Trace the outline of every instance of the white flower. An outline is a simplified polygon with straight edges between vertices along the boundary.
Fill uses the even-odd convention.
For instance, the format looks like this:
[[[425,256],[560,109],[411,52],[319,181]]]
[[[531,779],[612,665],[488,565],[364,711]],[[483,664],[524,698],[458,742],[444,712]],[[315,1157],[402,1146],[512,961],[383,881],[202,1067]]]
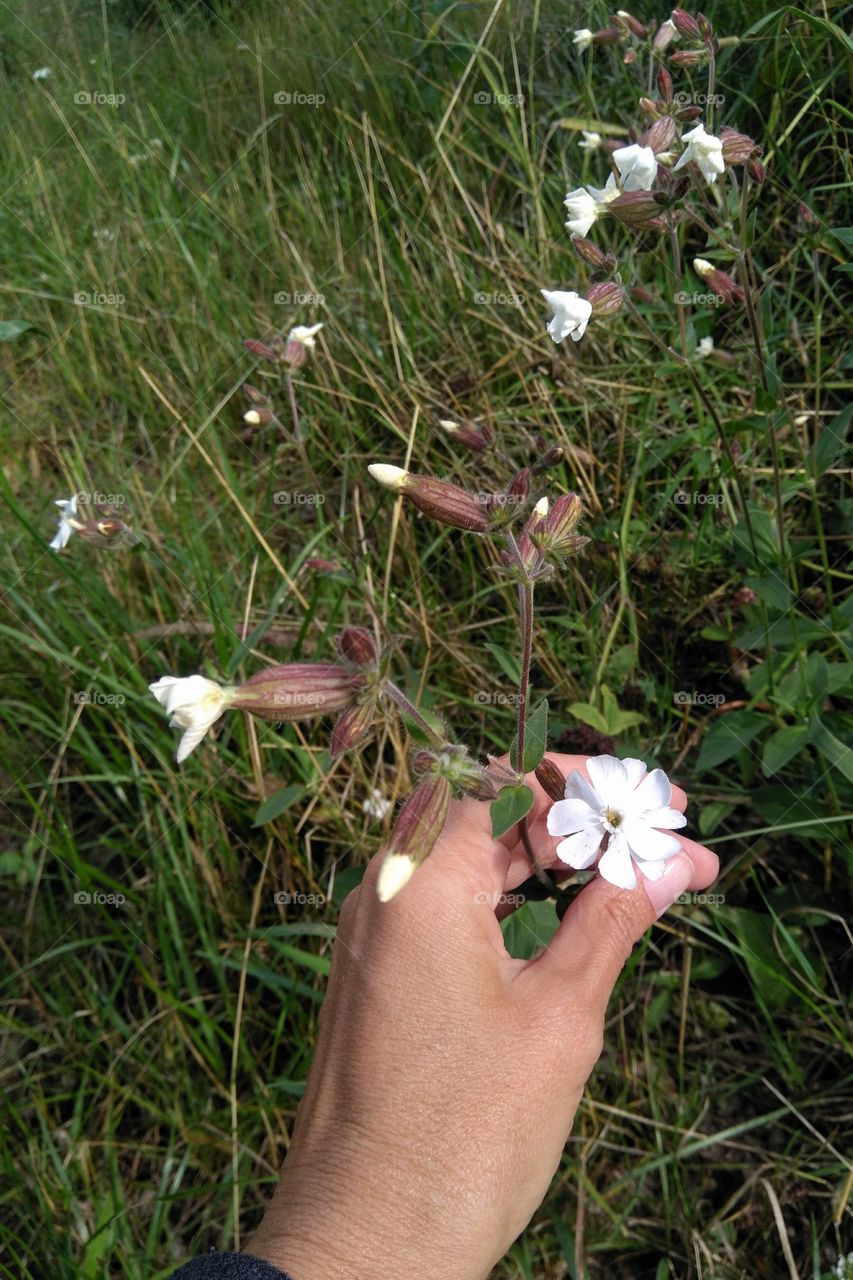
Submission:
[[[392,853],[385,856],[381,865],[377,881],[377,895],[380,901],[384,903],[390,901],[409,881],[417,868],[417,864],[408,855],[396,854]]]
[[[665,860],[682,850],[680,840],[660,828],[679,828],[687,824],[684,815],[670,806],[672,787],[664,772],[657,768],[648,773],[642,761],[629,758],[621,760],[608,756],[597,756],[586,761],[591,783],[577,769],[570,774],[566,783],[566,799],[553,804],[548,814],[547,825],[550,835],[568,836],[558,844],[556,852],[560,859],[576,869],[588,868],[595,861],[605,835],[610,840],[598,864],[598,872],[604,879],[620,888],[635,889],[637,882],[633,861],[646,878],[657,881],[663,874]]]
[[[321,322],[311,326],[307,326],[299,325],[292,328],[288,334],[288,341],[298,342],[308,348],[316,347],[315,336],[323,327],[323,323]]]
[[[714,351],[714,341],[713,337],[710,336],[701,338],[695,352],[695,359],[703,359],[712,355]]]
[[[32,80],[36,82],[46,80],[52,73],[51,68],[45,66],[37,69],[32,72]]]
[[[722,152],[722,141],[717,137],[706,132],[703,124],[699,123],[695,128],[683,135],[682,141],[688,145],[672,170],[677,171],[690,161],[695,162],[709,184],[715,183],[718,176],[726,170]]]
[[[668,47],[669,44],[680,39],[680,35],[671,19],[666,19],[659,27],[655,35],[653,42],[653,47],[656,51],[661,52]]]
[[[223,686],[197,674],[186,678],[166,676],[148,686],[150,691],[171,716],[170,726],[184,731],[177,750],[176,759],[179,764],[187,758],[230,704],[234,690],[232,686]]]
[[[82,527],[77,518],[77,495],[75,494],[68,500],[56,500],[55,505],[61,508],[57,531],[49,545],[52,550],[59,551],[65,547],[73,533]]]
[[[590,303],[573,291],[552,291],[541,289],[543,296],[555,314],[548,325],[548,331],[554,342],[559,343],[569,336],[576,342],[580,340],[585,331],[591,315],[592,307]]]
[[[657,174],[657,161],[653,151],[650,147],[633,144],[617,149],[612,155],[619,171],[621,184],[624,191],[651,190]]]
[[[604,188],[599,189],[589,186],[576,189],[567,193],[564,201],[569,217],[565,225],[572,235],[585,236],[593,224],[602,213],[606,205],[619,196],[620,191],[616,183],[615,175],[611,174]]]
[[[392,802],[379,788],[372,788],[369,797],[364,800],[362,807],[364,813],[368,816],[380,821],[384,819],[392,807]]]
[[[705,278],[709,276],[714,270],[713,264],[705,259],[697,257],[693,261],[693,268],[700,277]]]
[[[575,29],[573,37],[573,44],[577,47],[579,52],[582,52],[589,48],[593,41],[593,32],[589,29]]]
[[[592,150],[597,150],[601,145],[603,140],[600,133],[593,131],[582,130],[583,140],[578,143],[579,149]]]

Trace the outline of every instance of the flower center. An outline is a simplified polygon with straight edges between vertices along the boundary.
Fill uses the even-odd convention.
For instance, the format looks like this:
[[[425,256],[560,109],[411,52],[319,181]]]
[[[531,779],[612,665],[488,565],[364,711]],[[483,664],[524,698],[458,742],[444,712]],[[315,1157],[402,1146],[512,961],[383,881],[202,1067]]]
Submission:
[[[602,814],[602,821],[607,831],[614,835],[623,821],[623,814],[612,808],[608,807]]]

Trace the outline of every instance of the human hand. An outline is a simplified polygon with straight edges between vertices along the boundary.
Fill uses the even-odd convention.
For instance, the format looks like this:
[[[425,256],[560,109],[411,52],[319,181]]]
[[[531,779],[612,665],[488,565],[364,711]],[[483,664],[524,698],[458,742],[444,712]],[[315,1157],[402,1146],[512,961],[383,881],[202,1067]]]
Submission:
[[[342,908],[313,1066],[277,1191],[248,1250],[302,1280],[482,1280],[521,1232],[544,1197],[561,1156],[586,1081],[601,1051],[606,1007],[615,982],[635,942],[682,891],[708,888],[719,870],[715,854],[679,834],[684,852],[669,861],[664,877],[628,893],[597,878],[578,893],[546,951],[531,961],[513,960],[504,948],[496,907],[531,874],[516,828],[498,841],[492,838],[488,805],[468,799],[453,804],[442,837],[412,882],[387,904],[376,898],[380,854]],[[544,822],[550,800],[530,774],[536,801],[528,819],[531,839],[543,866],[572,874],[557,858]],[[586,757],[549,754],[565,774],[584,765]],[[687,796],[674,786],[672,806],[684,811]]]

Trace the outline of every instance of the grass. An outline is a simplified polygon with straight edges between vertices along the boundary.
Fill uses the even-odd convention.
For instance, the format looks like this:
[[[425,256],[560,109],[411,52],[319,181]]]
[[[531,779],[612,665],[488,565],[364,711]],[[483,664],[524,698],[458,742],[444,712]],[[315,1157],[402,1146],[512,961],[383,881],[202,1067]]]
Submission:
[[[824,1276],[851,1244],[849,826],[850,819],[849,462],[841,449],[851,365],[844,351],[850,180],[845,8],[717,4],[709,14],[722,36],[719,117],[763,141],[769,176],[749,215],[771,378],[762,392],[742,311],[692,308],[687,344],[709,335],[732,360],[695,366],[739,467],[732,473],[707,410],[676,363],[662,361],[638,327],[619,315],[568,349],[549,343],[538,289],[586,281],[561,224],[566,186],[601,178],[601,159],[577,150],[579,123],[627,127],[642,82],[611,50],[580,61],[565,30],[605,23],[605,8],[460,5],[258,5],[223,10],[51,2],[2,12],[2,315],[3,404],[3,643],[4,1125],[0,1269],[2,1277],[162,1277],[191,1252],[245,1241],[274,1180],[309,1064],[339,901],[390,828],[362,812],[371,787],[397,800],[409,785],[401,730],[391,722],[367,749],[326,773],[324,728],[259,728],[234,715],[177,771],[174,738],[145,686],[162,673],[251,674],[262,655],[326,656],[342,623],[368,620],[400,640],[395,671],[411,693],[445,714],[472,750],[505,750],[513,727],[505,655],[517,651],[514,592],[492,572],[489,547],[402,513],[364,479],[367,462],[403,460],[486,491],[554,444],[567,452],[547,485],[582,493],[591,548],[539,601],[533,684],[552,701],[552,741],[584,750],[619,723],[618,749],[658,760],[692,791],[699,832],[722,854],[721,897],[678,907],[633,956],[613,1000],[607,1046],[551,1194],[496,1276],[716,1280]],[[117,495],[138,544],[49,551],[56,499],[78,490]],[[677,342],[667,253],[603,223],[595,238],[622,255],[625,278],[652,291],[643,317],[666,342]],[[241,345],[315,317],[327,326],[298,383],[298,429],[281,390]],[[489,421],[497,444],[482,461],[460,455],[436,427],[442,416]],[[245,431],[240,387],[247,378],[270,387],[286,427]],[[512,927],[519,950],[548,935],[553,908],[527,906]],[[297,784],[304,798],[256,825],[260,804]],[[276,903],[280,891],[324,896],[321,908]],[[707,247],[685,231],[685,260]]]

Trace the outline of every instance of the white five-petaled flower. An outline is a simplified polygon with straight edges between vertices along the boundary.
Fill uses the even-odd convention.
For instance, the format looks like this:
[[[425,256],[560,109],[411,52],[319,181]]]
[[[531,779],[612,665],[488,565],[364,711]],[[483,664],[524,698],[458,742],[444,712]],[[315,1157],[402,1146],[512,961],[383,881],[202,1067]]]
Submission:
[[[51,67],[46,66],[35,69],[32,73],[32,80],[37,82],[45,80],[51,76]]]
[[[695,128],[683,135],[682,141],[688,145],[674,167],[674,171],[680,170],[684,165],[691,161],[695,162],[708,183],[712,184],[716,182],[717,177],[725,171],[725,165],[723,157],[723,145],[721,139],[706,132],[703,124],[699,123]]]
[[[551,836],[564,836],[556,850],[560,859],[576,869],[588,868],[596,859],[605,836],[610,838],[598,864],[598,872],[604,879],[620,888],[635,889],[637,881],[634,863],[646,878],[656,881],[664,874],[666,859],[681,851],[681,842],[669,832],[686,824],[685,816],[671,806],[672,787],[665,773],[658,768],[648,772],[642,760],[629,758],[621,760],[608,756],[597,756],[586,761],[590,782],[579,770],[572,771],[566,782],[566,798],[553,804],[546,820]]]
[[[714,340],[712,336],[708,336],[700,339],[695,352],[696,359],[703,359],[712,355],[714,351]]]
[[[577,47],[579,52],[585,51],[593,42],[593,32],[589,29],[575,29],[573,37],[573,44]]]
[[[170,726],[184,730],[176,755],[177,762],[181,763],[187,758],[231,703],[234,691],[232,686],[223,686],[198,674],[183,678],[166,676],[148,686],[150,691],[171,716]]]
[[[621,194],[615,178],[611,173],[604,188],[582,187],[567,193],[564,201],[569,217],[565,225],[572,235],[585,237],[594,223],[604,210],[605,206]]]
[[[582,139],[578,144],[579,148],[587,150],[597,150],[601,145],[603,140],[601,134],[595,131],[582,130]]]
[[[52,550],[59,551],[65,547],[73,533],[82,526],[77,519],[77,496],[75,493],[69,500],[55,500],[55,505],[61,509],[59,517],[57,532],[49,545]]]
[[[298,342],[308,348],[316,347],[315,336],[323,327],[323,321],[311,326],[298,325],[292,328],[288,334],[288,341]]]
[[[619,171],[622,189],[627,192],[638,190],[651,190],[657,174],[657,162],[654,151],[650,147],[632,144],[613,151],[613,159]]]
[[[580,340],[585,331],[592,312],[592,305],[573,291],[550,291],[542,288],[543,297],[555,313],[548,325],[548,331],[554,342],[559,343],[569,336],[576,342]]]

